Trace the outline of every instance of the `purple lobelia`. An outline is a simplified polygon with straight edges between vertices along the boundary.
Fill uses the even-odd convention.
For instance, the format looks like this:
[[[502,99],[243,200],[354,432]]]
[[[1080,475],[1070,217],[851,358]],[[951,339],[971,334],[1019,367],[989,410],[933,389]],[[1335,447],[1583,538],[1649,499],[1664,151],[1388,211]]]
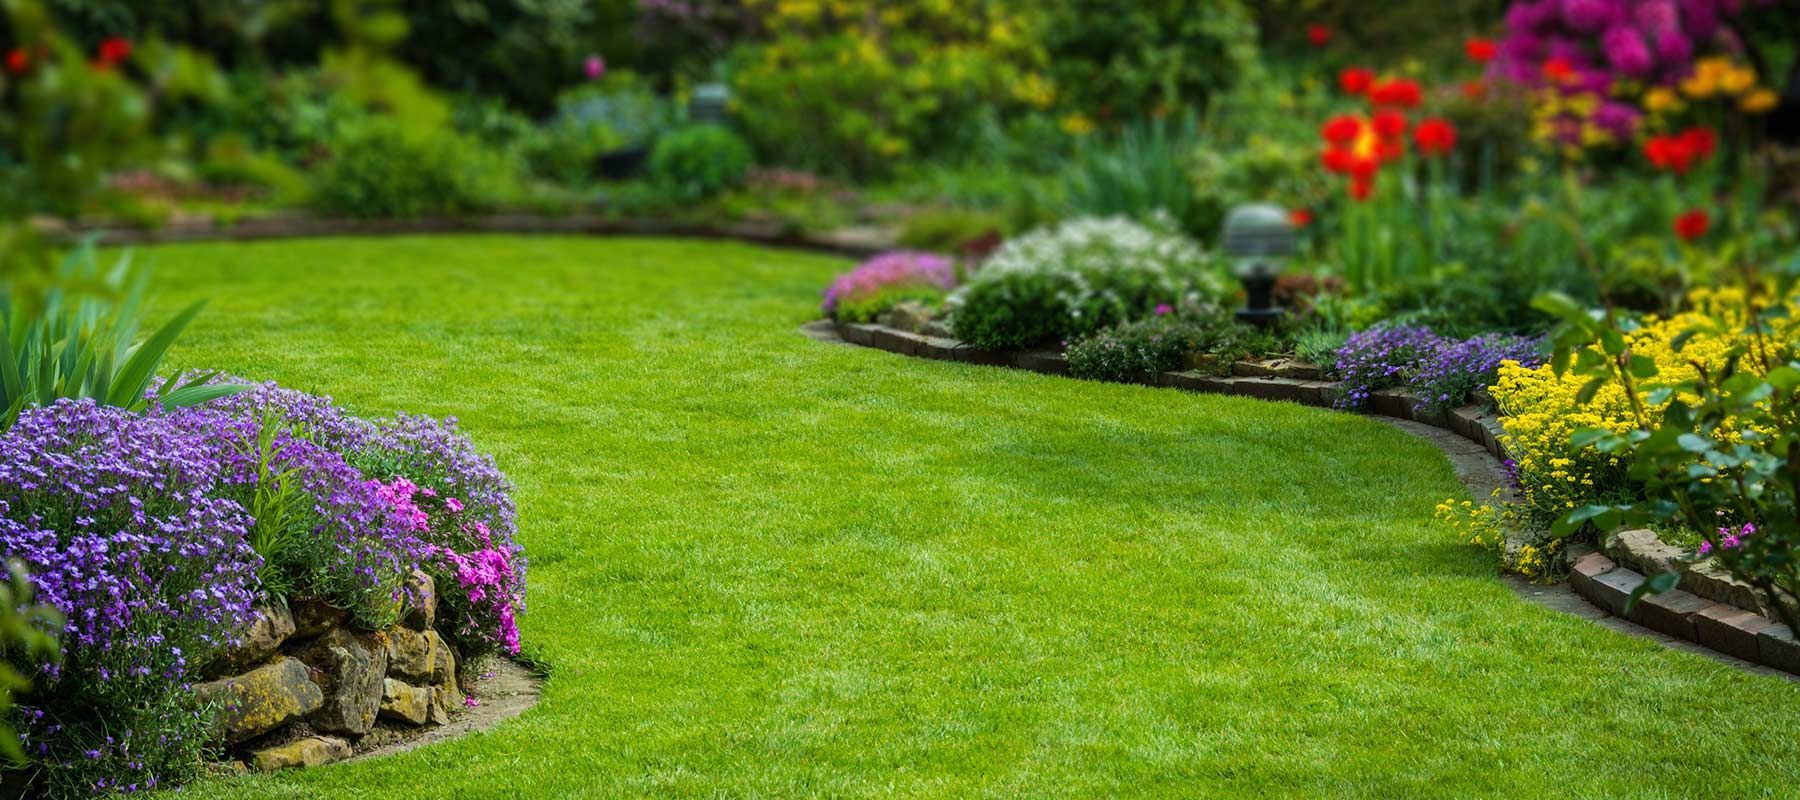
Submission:
[[[1506,361],[1514,361],[1530,368],[1542,364],[1545,341],[1542,337],[1527,337],[1505,334],[1489,334],[1457,342],[1446,343],[1420,360],[1408,381],[1408,388],[1420,399],[1415,411],[1440,412],[1464,404],[1475,389],[1490,386],[1496,381],[1500,365]]]
[[[219,494],[226,471],[214,439],[163,418],[65,399],[52,406],[27,411],[0,439],[0,551],[26,563],[40,600],[65,614],[60,664],[19,664],[34,677],[34,692],[14,711],[26,753],[41,765],[46,794],[146,788],[191,776],[208,729],[187,688],[188,675],[227,645],[250,620],[259,560],[244,538],[251,521],[241,505]]]
[[[1343,383],[1343,393],[1336,402],[1338,409],[1359,410],[1364,408],[1373,392],[1405,383],[1422,359],[1435,352],[1443,345],[1443,340],[1426,327],[1395,325],[1383,323],[1352,335],[1338,351],[1335,372]]]

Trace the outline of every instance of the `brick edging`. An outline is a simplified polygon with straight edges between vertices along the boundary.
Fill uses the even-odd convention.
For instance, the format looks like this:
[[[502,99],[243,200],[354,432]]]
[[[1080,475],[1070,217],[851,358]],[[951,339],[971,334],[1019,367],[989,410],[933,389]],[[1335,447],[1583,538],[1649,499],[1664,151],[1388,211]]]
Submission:
[[[1570,587],[1586,601],[1611,614],[1650,629],[1743,660],[1800,675],[1800,645],[1786,626],[1753,611],[1705,599],[1680,589],[1644,597],[1627,613],[1627,599],[1645,577],[1596,552],[1578,557],[1569,578]],[[876,324],[819,321],[818,326],[832,326],[844,342],[915,357],[1015,368],[1049,374],[1068,375],[1068,363],[1063,354],[1051,351],[996,352],[983,350],[956,340],[913,333]],[[1213,376],[1194,371],[1162,372],[1151,385],[1204,393],[1234,395],[1330,408],[1342,394],[1342,383],[1321,380],[1300,368],[1284,373],[1280,368],[1246,362],[1234,365],[1230,376]],[[1373,393],[1369,413],[1417,422],[1447,430],[1481,446],[1496,459],[1506,459],[1498,418],[1473,404],[1440,415],[1414,412],[1417,398],[1404,390],[1388,389]]]

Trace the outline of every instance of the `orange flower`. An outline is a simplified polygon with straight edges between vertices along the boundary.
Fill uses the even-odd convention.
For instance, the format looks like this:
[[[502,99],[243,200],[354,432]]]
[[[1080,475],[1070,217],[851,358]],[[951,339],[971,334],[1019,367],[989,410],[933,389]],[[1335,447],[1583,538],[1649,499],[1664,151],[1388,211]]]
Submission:
[[[1705,235],[1710,228],[1710,216],[1703,210],[1695,209],[1684,213],[1676,217],[1673,223],[1675,234],[1684,241],[1691,242]]]
[[[1373,72],[1364,68],[1350,67],[1342,70],[1338,77],[1339,86],[1344,93],[1351,95],[1362,95],[1368,93],[1375,80]]]
[[[1490,39],[1479,37],[1472,37],[1465,41],[1465,53],[1469,59],[1477,63],[1485,64],[1493,60],[1498,55],[1498,46],[1496,42]]]
[[[1428,157],[1445,155],[1453,151],[1457,140],[1457,132],[1453,124],[1447,120],[1439,118],[1429,118],[1420,122],[1414,132],[1414,142],[1420,153]]]

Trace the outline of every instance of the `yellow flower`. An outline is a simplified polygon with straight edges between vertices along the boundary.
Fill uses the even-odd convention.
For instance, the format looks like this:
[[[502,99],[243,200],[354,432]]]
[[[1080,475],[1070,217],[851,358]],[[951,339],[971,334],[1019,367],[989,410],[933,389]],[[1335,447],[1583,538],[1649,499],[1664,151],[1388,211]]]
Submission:
[[[1681,82],[1680,87],[1683,93],[1694,99],[1707,99],[1718,92],[1718,82],[1715,77],[1697,71]]]
[[[1752,92],[1742,98],[1739,103],[1739,109],[1748,114],[1763,114],[1775,108],[1780,102],[1779,96],[1772,89],[1763,88]]]
[[[1072,113],[1062,118],[1060,122],[1061,128],[1066,132],[1072,135],[1085,135],[1092,132],[1096,127],[1094,122],[1084,114]]]
[[[1720,74],[1719,83],[1722,90],[1733,95],[1739,95],[1755,87],[1757,80],[1757,75],[1754,69],[1747,67],[1735,66],[1725,70]]]
[[[1656,87],[1645,94],[1643,101],[1644,107],[1652,113],[1665,113],[1679,110],[1683,104],[1678,94],[1667,87]]]

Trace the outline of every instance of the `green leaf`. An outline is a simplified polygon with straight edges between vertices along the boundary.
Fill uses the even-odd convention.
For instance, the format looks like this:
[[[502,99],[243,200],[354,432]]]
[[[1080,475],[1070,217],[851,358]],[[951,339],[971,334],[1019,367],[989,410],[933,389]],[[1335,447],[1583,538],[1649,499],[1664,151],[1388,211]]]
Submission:
[[[1693,453],[1704,453],[1714,448],[1714,441],[1710,438],[1689,432],[1681,434],[1677,440],[1681,449]]]
[[[237,384],[190,384],[170,392],[161,397],[160,404],[165,409],[185,408],[206,403],[219,398],[237,394],[249,390],[253,386]]]
[[[1628,599],[1624,610],[1627,615],[1631,612],[1640,599],[1646,595],[1659,595],[1674,589],[1679,581],[1679,575],[1674,572],[1665,571],[1648,577],[1633,590]]]
[[[109,404],[126,408],[135,408],[140,403],[156,368],[174,341],[205,305],[205,300],[189,306],[138,346],[120,370],[111,392],[105,401]]]
[[[1644,379],[1656,376],[1659,370],[1654,360],[1646,356],[1634,354],[1629,358],[1629,369],[1633,377]]]
[[[1610,381],[1610,376],[1602,375],[1590,379],[1578,392],[1576,399],[1577,404],[1585,406],[1591,402],[1598,391]]]
[[[1613,506],[1589,505],[1574,510],[1555,521],[1552,526],[1552,534],[1560,539],[1578,531],[1583,525],[1590,522],[1603,531],[1616,526],[1620,515],[1620,510]]]
[[[1796,387],[1800,387],[1800,369],[1784,365],[1775,368],[1766,376],[1766,380],[1775,387],[1783,391],[1793,391]]]

